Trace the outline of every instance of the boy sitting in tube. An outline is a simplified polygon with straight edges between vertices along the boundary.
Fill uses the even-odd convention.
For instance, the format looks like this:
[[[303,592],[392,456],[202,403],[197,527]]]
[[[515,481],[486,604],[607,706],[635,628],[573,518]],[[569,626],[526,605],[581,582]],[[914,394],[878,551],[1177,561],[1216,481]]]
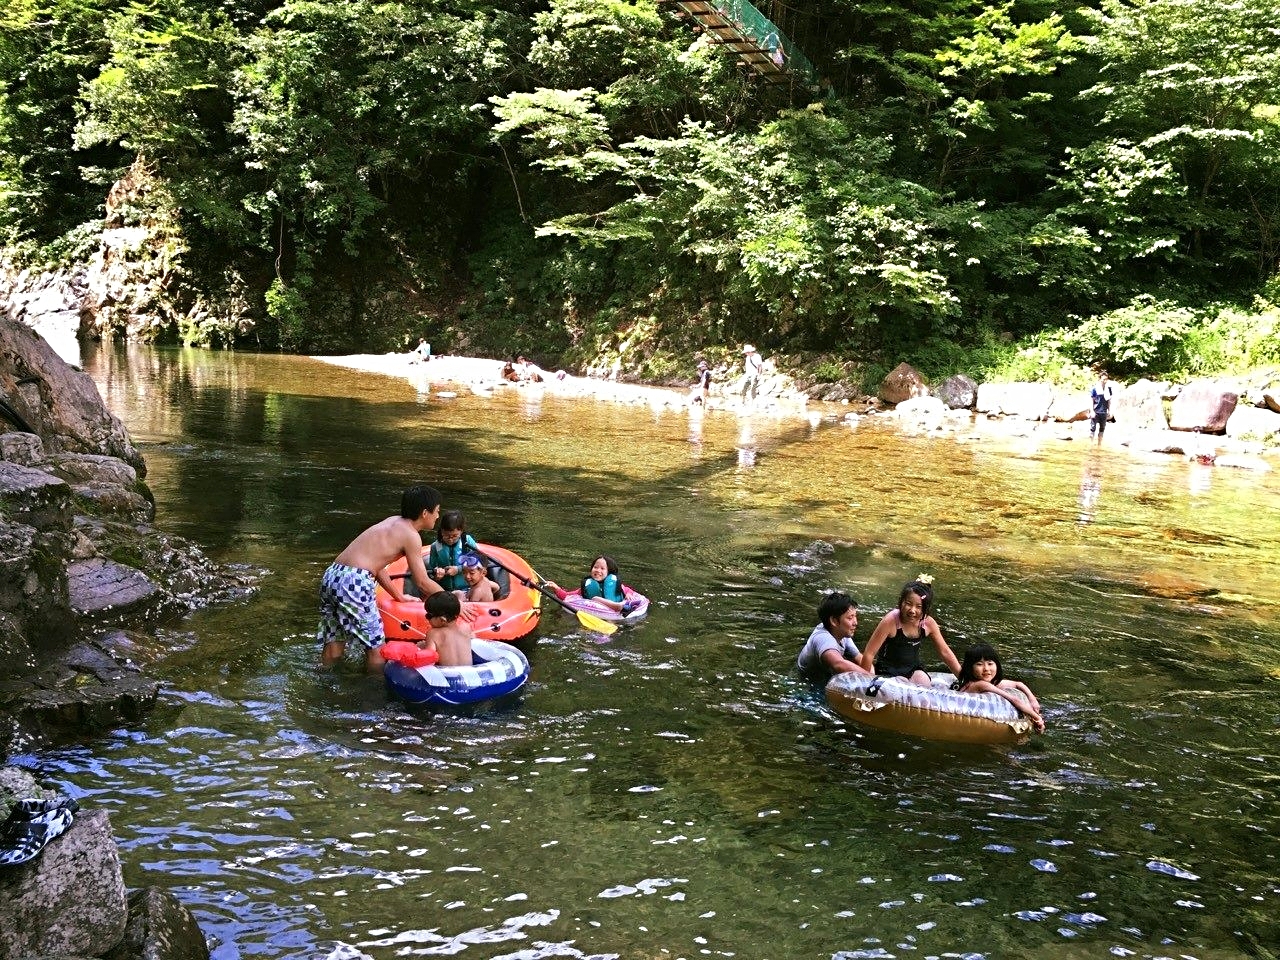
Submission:
[[[444,667],[471,666],[473,662],[471,650],[472,631],[469,625],[459,622],[461,611],[461,601],[454,593],[443,591],[431,595],[424,603],[426,616],[429,629],[422,645],[437,652],[438,657],[437,666]]]

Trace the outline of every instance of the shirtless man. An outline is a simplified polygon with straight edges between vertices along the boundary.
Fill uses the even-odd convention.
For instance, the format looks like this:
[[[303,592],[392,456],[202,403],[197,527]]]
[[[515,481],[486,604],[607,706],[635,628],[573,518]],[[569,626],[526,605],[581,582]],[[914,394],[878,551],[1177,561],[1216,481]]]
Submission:
[[[454,593],[441,592],[425,599],[425,611],[429,628],[425,643],[427,647],[435,649],[438,655],[437,667],[471,666],[473,662],[471,649],[472,631],[468,625],[459,621],[462,603]]]
[[[400,584],[385,573],[386,565],[403,556],[407,558],[409,573],[424,597],[441,592],[443,588],[428,576],[422,557],[421,531],[434,528],[439,516],[441,497],[433,487],[418,485],[403,491],[400,515],[386,518],[365,530],[343,550],[323,574],[320,590],[320,621],[317,638],[322,645],[321,663],[329,666],[343,657],[348,637],[354,638],[366,647],[366,664],[370,672],[381,671],[384,661],[378,650],[385,638],[375,599],[375,583],[380,585],[398,601],[406,599]]]

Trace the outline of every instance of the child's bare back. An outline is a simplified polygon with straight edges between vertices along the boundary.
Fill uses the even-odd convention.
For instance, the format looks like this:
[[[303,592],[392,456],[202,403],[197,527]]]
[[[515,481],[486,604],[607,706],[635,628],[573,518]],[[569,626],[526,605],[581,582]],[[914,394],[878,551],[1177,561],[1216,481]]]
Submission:
[[[439,658],[436,666],[444,667],[469,666],[473,663],[471,650],[472,630],[468,627],[455,621],[447,625],[438,627],[434,626],[427,633],[427,641],[434,646]]]
[[[426,642],[438,652],[437,666],[444,667],[471,666],[473,662],[471,652],[472,630],[467,622],[460,622],[461,602],[454,593],[442,591],[427,598],[425,604],[426,619],[430,627],[426,636]]]

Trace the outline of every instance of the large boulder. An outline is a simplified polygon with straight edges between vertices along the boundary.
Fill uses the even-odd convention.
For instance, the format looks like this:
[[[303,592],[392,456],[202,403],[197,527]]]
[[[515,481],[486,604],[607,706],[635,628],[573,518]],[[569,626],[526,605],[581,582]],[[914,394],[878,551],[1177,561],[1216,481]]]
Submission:
[[[1058,422],[1072,422],[1088,419],[1091,415],[1092,410],[1090,398],[1087,392],[1075,390],[1054,389],[1046,418]]]
[[[1225,432],[1226,425],[1237,405],[1238,392],[1233,386],[1215,381],[1201,380],[1186,385],[1172,403],[1169,419],[1169,427],[1174,430],[1221,434]]]
[[[0,675],[18,674],[34,666],[31,649],[22,637],[39,637],[56,642],[68,638],[72,628],[65,562],[73,549],[71,491],[65,482],[40,470],[0,460],[0,621],[13,626],[0,641]]]
[[[120,944],[106,955],[105,960],[208,960],[210,955],[205,937],[189,910],[171,894],[158,888],[149,887],[132,892],[128,898],[128,922],[124,937]]]
[[[1266,440],[1271,440],[1280,435],[1280,413],[1255,407],[1237,406],[1231,414],[1225,426],[1226,435],[1233,438]]]
[[[46,450],[52,453],[82,453],[116,457],[133,467],[141,477],[145,475],[145,464],[140,454],[130,441],[121,421],[107,410],[92,379],[86,374],[70,366],[32,329],[6,316],[0,320],[0,392],[17,418],[24,422],[12,424],[19,428],[28,427],[40,437]]]
[[[1027,419],[1040,420],[1045,418],[1053,402],[1053,387],[1047,383],[1031,382],[986,382],[979,387],[976,404],[978,412],[993,415],[1013,416]]]
[[[931,431],[940,427],[949,409],[940,398],[925,396],[908,398],[893,409],[893,415],[905,426]]]
[[[1165,414],[1163,398],[1166,386],[1145,379],[1141,379],[1127,387],[1118,391],[1112,404],[1111,411],[1113,418],[1128,429],[1164,431],[1169,425]]]
[[[1262,401],[1265,406],[1272,411],[1280,413],[1280,386],[1268,386],[1262,390]]]
[[[126,894],[117,847],[111,832],[108,816],[105,811],[81,812],[63,835],[51,841],[33,861],[0,871],[0,960],[20,960],[32,957],[73,956],[84,957],[99,956],[115,947],[123,939],[127,918]]]
[[[902,362],[883,379],[878,396],[887,403],[897,404],[914,397],[929,395],[928,385],[922,375],[907,363]]]
[[[978,386],[974,380],[963,374],[956,374],[946,379],[938,388],[936,392],[937,397],[950,409],[973,409],[977,399]]]

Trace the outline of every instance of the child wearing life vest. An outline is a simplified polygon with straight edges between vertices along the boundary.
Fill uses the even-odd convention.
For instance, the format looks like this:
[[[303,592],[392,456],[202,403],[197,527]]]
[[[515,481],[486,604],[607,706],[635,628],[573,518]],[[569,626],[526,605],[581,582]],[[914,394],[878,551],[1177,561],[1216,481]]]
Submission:
[[[599,555],[593,562],[588,575],[582,580],[579,590],[583,599],[593,600],[625,616],[629,615],[640,605],[636,602],[627,600],[619,574],[617,562],[609,555]],[[569,594],[553,582],[544,580],[544,585],[552,589],[562,601]]]
[[[429,574],[446,591],[468,590],[468,586],[462,574],[460,563],[462,554],[476,548],[476,541],[465,531],[465,518],[461,510],[448,510],[441,513],[437,536],[430,549],[426,565]]]

